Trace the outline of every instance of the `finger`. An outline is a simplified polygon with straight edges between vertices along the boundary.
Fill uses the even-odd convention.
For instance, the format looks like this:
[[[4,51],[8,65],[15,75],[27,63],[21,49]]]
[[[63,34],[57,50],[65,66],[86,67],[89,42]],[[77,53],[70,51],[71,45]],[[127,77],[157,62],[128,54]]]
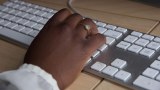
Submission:
[[[56,25],[62,23],[67,17],[71,15],[71,11],[65,8],[63,9],[62,9],[55,14],[49,21],[49,23],[53,23],[51,24]]]
[[[91,52],[95,51],[97,49],[101,47],[99,46],[102,46],[106,41],[106,37],[103,35],[98,33],[94,35],[89,38],[86,42],[86,49],[87,47],[90,51],[91,49]]]
[[[74,28],[78,25],[77,24],[84,18],[79,14],[76,13],[71,15],[67,18],[66,19],[64,22],[64,23],[68,23],[72,28]]]
[[[85,19],[80,21],[76,28],[77,28],[77,33],[79,34],[84,38],[85,38],[89,35],[97,34],[98,32],[96,25],[91,19],[87,18]],[[89,25],[90,29],[88,30],[86,30],[85,25]]]

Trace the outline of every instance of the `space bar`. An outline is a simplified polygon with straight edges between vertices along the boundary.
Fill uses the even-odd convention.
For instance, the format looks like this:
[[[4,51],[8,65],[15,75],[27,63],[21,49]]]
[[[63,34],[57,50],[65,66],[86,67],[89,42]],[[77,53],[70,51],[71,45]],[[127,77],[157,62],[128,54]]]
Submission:
[[[21,33],[15,31],[4,27],[0,29],[0,35],[5,37],[9,39],[11,39],[15,41],[23,44],[27,46],[29,46],[30,45],[34,38]]]

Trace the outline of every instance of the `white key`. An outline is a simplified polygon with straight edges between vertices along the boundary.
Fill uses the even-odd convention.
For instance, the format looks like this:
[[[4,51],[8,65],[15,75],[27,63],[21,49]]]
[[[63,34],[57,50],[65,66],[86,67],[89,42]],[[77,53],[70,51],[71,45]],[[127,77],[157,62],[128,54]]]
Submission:
[[[105,35],[113,38],[118,39],[122,36],[122,33],[115,31],[111,30],[107,30],[104,34]]]
[[[19,17],[12,17],[14,18],[10,20],[13,22],[16,22],[17,23],[21,20],[23,19]]]
[[[32,27],[37,30],[40,30],[45,26],[41,24],[37,24],[34,26]]]
[[[21,19],[18,23],[19,24],[25,25],[30,22],[28,21],[30,20],[25,19]]]
[[[16,15],[23,18],[28,14],[25,12],[20,12]]]
[[[46,24],[48,21],[49,20],[44,18],[40,20],[39,23],[44,24]]]
[[[116,58],[118,59],[116,59],[110,64],[113,66],[121,69],[127,65],[127,62],[123,60]]]
[[[110,66],[108,66],[102,70],[103,73],[107,75],[114,76],[116,72],[117,74],[118,70],[118,69],[114,67]]]
[[[160,81],[160,73],[156,78],[156,80]]]
[[[96,25],[101,27],[105,27],[106,25],[106,23],[101,22],[97,22]]]
[[[123,41],[122,41],[115,46],[126,50],[131,44]]]
[[[152,42],[148,44],[147,47],[152,49],[157,50],[160,48],[160,43]]]
[[[106,25],[107,30],[108,29],[115,30],[117,27],[113,25]]]
[[[98,27],[98,32],[102,34],[108,29],[102,27]]]
[[[38,10],[36,14],[35,12],[35,15],[42,16],[46,14],[46,12],[42,11],[39,10],[39,12]]]
[[[24,28],[21,32],[25,34],[28,34],[32,31],[34,30],[30,28]]]
[[[129,47],[128,50],[132,52],[139,53],[139,52],[142,48],[142,47],[137,45],[133,45]]]
[[[123,40],[131,43],[133,43],[139,38],[134,36],[133,36],[129,35]]]
[[[97,50],[92,54],[92,58],[93,58],[97,57],[100,53],[101,52]]]
[[[19,42],[23,43],[24,45],[28,45],[29,46],[33,40],[34,38],[27,35],[23,35],[23,34],[16,31],[5,28],[4,28],[0,30],[0,35],[2,35],[6,37],[8,37],[8,36],[12,39]]]
[[[91,69],[98,71],[100,71],[106,67],[106,64],[99,62],[94,63],[91,67]]]
[[[13,28],[13,29],[17,31],[20,31],[24,29],[25,27],[21,25],[18,25]]]
[[[135,44],[145,47],[149,42],[149,40],[143,39],[142,38],[138,39],[135,43]]]
[[[32,31],[28,34],[31,35],[32,37],[36,37],[38,35],[39,31],[35,30],[33,31]]]
[[[153,40],[156,42],[160,43],[160,38],[158,37],[157,37]]]
[[[25,26],[27,26],[31,28],[35,26],[36,25],[38,24],[35,22],[29,21],[28,24],[27,22]]]
[[[85,65],[86,64],[87,64],[93,60],[90,58],[86,61]]]
[[[158,75],[159,71],[151,68],[147,68],[142,74],[145,76],[152,78],[154,78]]]
[[[13,4],[13,2],[8,1],[4,3],[2,4],[9,7]]]
[[[10,28],[11,29],[12,29],[18,25],[19,24],[13,23],[9,23],[6,27]]]
[[[160,61],[156,60],[149,66],[155,69],[160,70]]]
[[[14,16],[12,15],[7,14],[2,18],[9,20],[13,19]]]
[[[139,32],[134,31],[130,34],[138,37],[141,37],[143,34]]]
[[[33,14],[34,14],[38,12],[38,10],[37,9],[33,9],[33,8],[27,12]]]
[[[145,48],[139,52],[141,53],[139,54],[146,56],[150,58],[155,52],[156,51],[146,48]]]
[[[30,20],[35,17],[35,16],[31,14],[27,14],[23,16],[25,17],[23,18]]]
[[[9,12],[9,13],[15,15],[17,15],[21,12],[18,10],[14,10],[14,9]]]
[[[10,21],[4,20],[0,22],[0,25],[5,26],[6,26],[11,23]]]
[[[46,13],[43,15],[41,15],[45,18],[49,19],[55,14],[52,13]]]
[[[111,45],[115,42],[115,39],[110,37],[106,37],[106,44]]]
[[[132,83],[137,86],[138,86],[147,90],[160,90],[160,82],[157,81],[153,79],[145,77],[146,76],[141,76],[141,75]]]
[[[38,22],[42,19],[44,18],[37,16],[36,16],[30,20],[37,22]]]
[[[127,29],[125,28],[119,27],[115,29],[115,30],[125,34],[127,31]]]
[[[119,79],[125,82],[126,81],[131,77],[131,73],[121,70],[115,74],[115,78]]]
[[[141,37],[148,40],[153,40],[154,38],[154,36],[149,35],[145,34]]]
[[[108,49],[108,45],[104,44],[97,50],[99,50],[103,52],[107,47]]]
[[[160,60],[160,56],[159,55],[158,60]]]

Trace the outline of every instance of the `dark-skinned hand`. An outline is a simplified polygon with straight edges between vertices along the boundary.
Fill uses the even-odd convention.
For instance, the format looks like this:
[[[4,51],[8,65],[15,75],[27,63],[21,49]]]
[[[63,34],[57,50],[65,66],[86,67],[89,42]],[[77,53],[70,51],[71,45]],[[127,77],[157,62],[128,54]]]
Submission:
[[[59,88],[62,90],[69,86],[76,78],[80,73],[84,66],[86,62],[90,57],[95,50],[105,43],[105,38],[103,35],[99,34],[97,28],[95,24],[92,20],[88,18],[84,19],[81,15],[77,14],[73,14],[67,9],[63,9],[58,12],[50,19],[37,36],[33,41],[28,50],[24,59],[26,63],[36,65],[40,67],[52,75],[57,81]],[[85,30],[84,25],[88,25],[91,27],[89,31]]]

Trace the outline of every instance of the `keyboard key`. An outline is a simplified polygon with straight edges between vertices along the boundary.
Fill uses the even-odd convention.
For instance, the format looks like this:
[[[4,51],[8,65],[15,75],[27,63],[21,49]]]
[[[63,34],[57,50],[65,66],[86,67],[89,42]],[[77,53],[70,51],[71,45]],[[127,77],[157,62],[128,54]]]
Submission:
[[[158,50],[160,47],[160,43],[152,42],[148,44],[147,47],[151,49]]]
[[[24,29],[25,27],[26,26],[18,25],[13,28],[13,29],[17,31],[20,31]]]
[[[21,19],[18,23],[18,24],[25,25],[30,22],[26,19]]]
[[[25,13],[24,18],[30,20],[35,17],[34,15],[30,14],[26,14]]]
[[[142,74],[145,76],[152,78],[154,78],[158,75],[159,71],[151,68],[147,68]]]
[[[120,69],[124,68],[127,64],[127,62],[123,60],[117,58],[117,59],[114,60],[111,64],[111,65]]]
[[[91,67],[91,69],[98,71],[100,71],[106,67],[106,64],[99,62],[94,63]]]
[[[145,47],[149,42],[149,40],[143,39],[142,38],[138,39],[135,43],[135,44]]]
[[[158,37],[157,37],[153,40],[156,42],[160,43],[160,38]]]
[[[108,49],[108,45],[104,44],[97,50],[100,50],[102,53],[107,47]]]
[[[154,36],[149,35],[145,34],[141,37],[148,40],[153,40],[154,38]]]
[[[47,23],[48,21],[49,20],[44,18],[40,20],[39,23],[43,24],[43,25]]]
[[[133,36],[129,35],[123,40],[131,43],[133,43],[139,38],[134,36]]]
[[[131,73],[127,72],[123,70],[121,70],[115,74],[115,78],[119,79],[125,82],[131,77]]]
[[[19,17],[13,17],[13,19],[11,19],[11,21],[17,23],[23,19]]]
[[[10,22],[12,23],[9,23],[6,27],[10,28],[11,29],[12,29],[17,26],[19,25],[15,23]]]
[[[140,54],[146,56],[150,58],[155,52],[156,51],[146,48],[144,48],[141,52],[140,50]]]
[[[36,25],[38,24],[35,22],[29,21],[28,24],[27,22],[25,26],[32,28]]]
[[[132,83],[137,86],[138,86],[147,90],[160,90],[160,82],[157,81],[153,79],[145,77],[146,76],[141,76],[141,75]]]
[[[105,35],[113,38],[118,39],[122,36],[122,33],[115,31],[111,30],[107,30],[104,34]]]
[[[160,73],[156,78],[156,80],[160,81]]]
[[[39,31],[35,30],[33,31],[32,31],[28,34],[31,35],[32,37],[36,37],[38,35]]]
[[[128,50],[135,53],[139,53],[139,52],[142,48],[142,47],[137,45],[133,45],[129,47]]]
[[[139,32],[133,31],[131,34],[131,35],[139,37],[141,37],[143,34]]]
[[[160,56],[159,55],[158,60],[160,60]]]
[[[115,40],[115,39],[110,37],[106,37],[106,43],[107,45],[111,45],[114,44]]]
[[[117,27],[113,25],[106,25],[107,30],[108,29],[115,30]]]
[[[110,66],[108,66],[102,70],[103,73],[107,75],[113,76],[118,72],[118,68],[117,68]]]
[[[11,23],[12,22],[10,22],[6,20],[2,20],[1,22],[0,20],[0,25],[5,26],[6,26]]]
[[[116,47],[121,48],[125,50],[132,44],[122,41],[116,45]]]
[[[160,70],[160,61],[156,60],[149,66],[155,69]]]
[[[39,15],[43,17],[49,19],[55,14],[51,13],[46,13],[42,15]],[[42,11],[41,10],[41,12],[42,12]]]
[[[93,58],[97,57],[100,53],[101,52],[97,50],[92,54],[92,58]]]
[[[37,25],[33,26],[33,28],[40,31],[44,26],[45,25],[39,24],[35,24]]]
[[[125,28],[119,27],[115,29],[115,30],[125,34],[127,31],[127,29]]]
[[[102,34],[108,29],[102,27],[98,27],[98,32]]]
[[[21,31],[22,33],[27,34],[28,34],[32,31],[34,30],[30,28],[26,28],[26,27],[22,30]]]
[[[44,18],[42,17],[36,16],[34,17],[30,20],[37,22],[38,22]]]
[[[23,43],[21,44],[28,45],[29,46],[33,40],[34,38],[31,37],[23,34],[16,31],[5,28],[2,28],[0,31],[0,35],[2,35],[8,37],[9,35],[9,39],[10,38],[17,41]]]
[[[101,27],[105,27],[106,25],[106,23],[101,22],[97,22],[96,25]]]

